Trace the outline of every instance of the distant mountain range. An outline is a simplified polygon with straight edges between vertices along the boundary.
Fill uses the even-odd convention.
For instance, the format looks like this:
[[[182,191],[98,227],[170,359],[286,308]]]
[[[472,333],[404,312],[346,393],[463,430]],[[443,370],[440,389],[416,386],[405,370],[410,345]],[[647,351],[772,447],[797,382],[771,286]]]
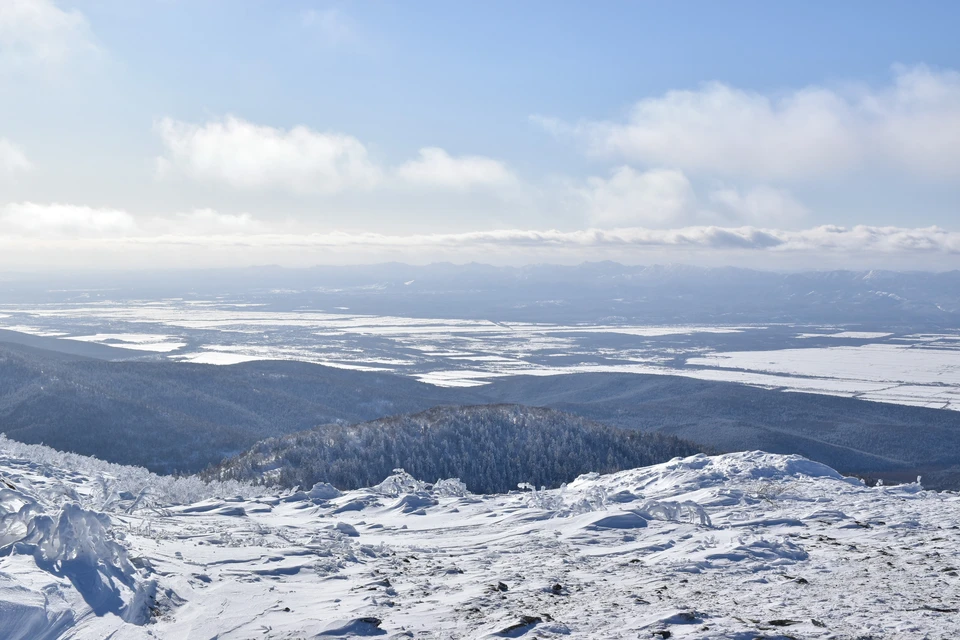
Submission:
[[[608,261],[575,266],[543,265],[500,267],[478,264],[458,265],[443,263],[420,266],[393,263],[380,265],[293,269],[270,267],[219,270],[78,274],[52,276],[8,275],[0,279],[0,303],[147,298],[189,295],[218,296],[265,304],[267,309],[328,308],[346,306],[356,313],[407,315],[417,317],[491,318],[503,321],[592,322],[603,320],[660,323],[744,322],[841,323],[874,324],[888,329],[906,326],[928,328],[960,326],[960,272],[841,271],[771,272],[734,268],[705,268],[679,265],[627,266]]]
[[[0,430],[13,439],[99,457],[112,462],[140,465],[157,472],[198,471],[245,451],[260,441],[328,424],[347,425],[423,411],[439,405],[518,404],[552,408],[620,429],[670,434],[718,451],[761,449],[776,453],[797,453],[849,473],[893,479],[914,479],[920,473],[929,487],[960,488],[960,412],[874,403],[854,399],[764,390],[731,383],[631,374],[577,374],[549,377],[513,377],[482,387],[463,389],[436,388],[399,375],[341,370],[290,361],[259,361],[224,367],[168,362],[112,362],[8,344],[0,346]]]

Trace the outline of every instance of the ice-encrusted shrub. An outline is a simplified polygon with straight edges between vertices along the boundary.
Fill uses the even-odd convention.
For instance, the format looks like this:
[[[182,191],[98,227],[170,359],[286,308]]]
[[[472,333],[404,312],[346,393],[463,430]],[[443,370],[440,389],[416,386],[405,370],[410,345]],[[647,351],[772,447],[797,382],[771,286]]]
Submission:
[[[60,568],[69,562],[94,569],[101,563],[110,567],[120,574],[131,576],[136,572],[127,557],[126,549],[115,541],[110,533],[111,519],[105,514],[85,509],[74,503],[67,503],[56,516],[38,515],[31,519],[25,536],[16,543],[19,550],[31,549],[39,564],[44,563]]]
[[[31,520],[43,511],[38,502],[31,497],[19,491],[3,488],[0,492],[0,548],[5,547],[23,538],[29,528]]]
[[[470,494],[466,484],[462,482],[459,478],[450,478],[448,479],[441,479],[434,483],[433,490],[436,494],[442,497],[464,497]]]
[[[563,494],[565,485],[560,488],[557,492],[548,491],[544,486],[538,490],[535,485],[525,482],[518,483],[518,488],[522,490],[528,490],[527,499],[528,506],[549,511],[560,511],[564,506],[564,501]]]
[[[662,501],[650,499],[646,501],[635,511],[639,514],[651,519],[680,522],[689,522],[705,526],[711,526],[710,517],[699,503],[689,500],[680,502],[672,501]]]
[[[24,492],[4,488],[0,493],[0,554],[6,555],[15,552],[34,555],[38,563],[58,568],[67,563],[95,566],[100,561],[124,574],[133,573],[133,568],[127,559],[125,548],[116,542],[110,532],[111,524],[110,517],[101,512],[85,509],[75,502],[66,502],[57,509],[56,515],[49,515],[44,507],[38,500]]]
[[[582,496],[566,508],[570,515],[574,515],[602,510],[606,509],[608,496],[605,488],[601,486],[594,486],[586,490]],[[561,487],[561,496],[563,495],[565,487]]]
[[[374,491],[386,496],[395,497],[405,494],[413,494],[425,492],[427,488],[427,484],[418,480],[401,468],[393,469],[393,474],[384,479],[380,484],[370,488]]]
[[[716,536],[711,534],[701,539],[699,544],[697,550],[713,549],[719,546],[719,541]]]
[[[401,468],[393,469],[393,474],[387,477],[380,483],[370,488],[374,492],[390,497],[413,494],[429,494],[442,497],[464,497],[471,494],[466,485],[458,478],[439,479],[433,485],[417,479]]]
[[[558,490],[548,490],[544,487],[536,488],[532,483],[518,483],[518,489],[530,491],[526,494],[528,506],[554,512],[555,517],[567,517],[605,509],[607,505],[607,492],[603,487],[597,486],[591,487],[578,496],[568,496],[567,491],[567,484],[562,485]]]
[[[68,577],[97,615],[110,612],[133,624],[145,624],[149,619],[149,602],[156,589],[156,582],[137,570],[129,560],[126,548],[114,538],[110,517],[103,513],[86,509],[73,502],[67,502],[53,515],[42,513],[43,507],[29,496],[13,490],[4,490],[0,498],[0,556],[16,554],[33,556],[38,567],[55,575]]]
[[[330,500],[339,497],[342,493],[332,485],[324,482],[318,482],[307,492],[307,496],[312,499],[319,500]]]
[[[771,505],[775,504],[776,500],[783,496],[788,487],[785,483],[774,483],[770,481],[762,481],[757,483],[749,495],[752,498],[763,501]]]
[[[529,490],[526,494],[528,506],[554,512],[554,517],[567,517],[608,509],[608,497],[606,489],[601,486],[591,486],[577,496],[568,496],[566,484],[556,491],[549,491],[542,487],[538,490],[531,483],[521,483],[517,486],[523,490]],[[630,510],[649,520],[659,520],[679,522],[689,522],[705,526],[711,526],[711,520],[705,509],[699,503],[692,501],[664,501],[648,499],[638,507]]]
[[[263,488],[249,483],[232,480],[224,481],[205,481],[195,476],[178,477],[157,475],[143,468],[110,463],[91,457],[59,451],[43,445],[32,445],[20,443],[0,434],[0,453],[31,462],[41,467],[46,466],[72,470],[98,479],[98,490],[88,507],[109,511],[116,506],[116,498],[120,492],[128,492],[141,498],[137,503],[138,508],[160,504],[187,504],[210,498],[240,496],[247,498],[260,497],[268,492]],[[83,504],[82,496],[73,498]]]

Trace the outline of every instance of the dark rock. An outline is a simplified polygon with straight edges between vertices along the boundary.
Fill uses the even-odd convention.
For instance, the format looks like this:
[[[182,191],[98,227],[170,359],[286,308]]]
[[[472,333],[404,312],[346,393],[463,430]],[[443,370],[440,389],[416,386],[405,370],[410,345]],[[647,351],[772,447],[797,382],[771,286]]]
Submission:
[[[336,621],[330,624],[325,630],[318,634],[318,637],[330,636],[339,637],[373,636],[386,635],[386,631],[379,628],[382,622],[379,618],[373,617],[363,617],[358,619]]]
[[[525,615],[520,617],[520,621],[517,623],[503,629],[496,634],[503,637],[518,637],[524,634],[531,627],[543,621],[541,617]]]
[[[960,609],[937,606],[931,605],[924,605],[921,609],[942,613],[955,613],[960,612]]]

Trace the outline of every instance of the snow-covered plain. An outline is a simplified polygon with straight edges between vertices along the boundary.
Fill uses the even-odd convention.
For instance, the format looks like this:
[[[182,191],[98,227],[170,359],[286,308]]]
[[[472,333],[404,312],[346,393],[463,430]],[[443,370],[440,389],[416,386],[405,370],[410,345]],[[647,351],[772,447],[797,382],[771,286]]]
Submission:
[[[780,387],[795,391],[836,392],[869,400],[939,408],[960,409],[960,342],[955,339],[935,347],[923,341],[818,348],[718,353],[688,358],[687,363],[694,367],[705,367],[707,371],[724,372],[715,379],[741,375],[751,376],[753,383],[761,386]]]
[[[0,635],[6,639],[71,638],[340,638],[374,636],[400,638],[960,638],[960,496],[925,491],[917,484],[871,488],[803,458],[754,452],[688,458],[605,476],[585,475],[560,490],[524,490],[505,495],[473,496],[456,480],[425,484],[400,472],[373,488],[342,493],[325,484],[304,492],[271,495],[245,485],[206,485],[190,478],[175,480],[0,438]]]
[[[116,346],[131,349],[161,353],[175,351],[187,346],[185,342],[175,340],[173,337],[165,335],[143,334],[112,334],[99,334],[67,337],[71,340],[101,344],[108,346]]]
[[[574,325],[486,320],[362,315],[345,309],[274,311],[256,305],[210,300],[170,300],[3,306],[0,328],[155,353],[170,360],[204,364],[229,365],[258,360],[295,360],[360,371],[396,372],[436,386],[474,387],[510,376],[548,376],[583,373],[627,373],[682,376],[740,383],[780,390],[843,396],[891,403],[960,410],[960,333],[918,334],[831,327],[776,325],[639,325],[604,323]]]

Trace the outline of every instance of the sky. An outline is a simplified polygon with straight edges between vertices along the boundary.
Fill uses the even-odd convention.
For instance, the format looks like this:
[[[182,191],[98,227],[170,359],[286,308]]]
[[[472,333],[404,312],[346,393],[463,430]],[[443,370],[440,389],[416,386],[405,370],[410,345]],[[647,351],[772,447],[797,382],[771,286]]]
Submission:
[[[955,44],[960,2],[557,2],[355,2],[210,0],[0,0],[0,270],[135,268],[448,261],[514,264],[612,259],[627,263],[671,262],[781,268],[916,268],[940,270],[960,267],[960,48]]]

